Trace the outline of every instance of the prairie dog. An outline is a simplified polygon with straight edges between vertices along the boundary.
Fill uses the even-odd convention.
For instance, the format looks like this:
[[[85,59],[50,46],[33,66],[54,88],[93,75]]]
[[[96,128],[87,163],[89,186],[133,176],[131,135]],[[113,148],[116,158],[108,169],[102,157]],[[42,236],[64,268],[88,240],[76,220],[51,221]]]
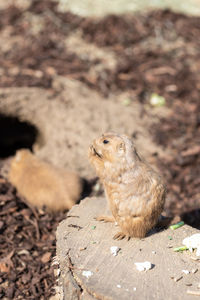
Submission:
[[[18,151],[15,156],[11,162],[10,169],[8,174],[8,178],[10,181],[17,189],[20,194],[25,197],[28,202],[35,206],[40,207],[46,206],[48,210],[55,211],[69,209],[79,200],[82,190],[82,180],[77,174],[55,167],[50,164],[43,161],[38,158],[28,150],[23,149]]]
[[[89,149],[89,159],[91,163],[95,168],[98,175],[104,186],[105,192],[112,215],[111,217],[105,216],[101,216],[95,219],[100,221],[111,222],[117,222],[121,230],[121,231],[112,238],[116,239],[121,239],[125,237],[136,237],[140,238],[144,237],[149,230],[154,226],[155,226],[161,213],[162,212],[165,200],[165,187],[160,176],[144,161],[139,156],[132,140],[127,136],[114,133],[105,133],[99,138],[95,139]]]

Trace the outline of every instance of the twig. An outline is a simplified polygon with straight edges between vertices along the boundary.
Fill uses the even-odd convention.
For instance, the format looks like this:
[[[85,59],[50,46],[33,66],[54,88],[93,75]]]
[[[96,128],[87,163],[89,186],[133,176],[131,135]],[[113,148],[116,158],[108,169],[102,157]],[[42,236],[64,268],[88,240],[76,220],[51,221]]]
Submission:
[[[73,224],[69,224],[68,227],[77,228],[78,230],[78,231],[82,229],[83,227]]]
[[[29,222],[35,227],[36,231],[36,236],[38,240],[40,239],[40,235],[39,226],[37,220],[37,219],[32,220],[27,218],[25,219]]]
[[[74,267],[69,256],[69,249],[67,253],[67,255],[66,253],[68,260],[68,266],[70,270],[78,270],[82,271],[85,269],[81,268]]]
[[[38,213],[37,212],[35,208],[34,209],[34,205],[33,207],[30,203],[27,203],[29,202],[25,200],[25,198],[20,196],[20,200],[26,204],[26,206],[28,206],[37,220],[39,219]]]

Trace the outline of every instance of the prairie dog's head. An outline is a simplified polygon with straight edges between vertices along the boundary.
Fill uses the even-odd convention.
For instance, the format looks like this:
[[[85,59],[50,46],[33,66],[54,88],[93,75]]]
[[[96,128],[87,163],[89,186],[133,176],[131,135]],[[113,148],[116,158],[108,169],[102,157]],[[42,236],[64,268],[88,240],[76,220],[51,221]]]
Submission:
[[[32,156],[32,152],[31,154],[30,150],[26,149],[21,149],[17,151],[15,156],[12,160],[11,163],[11,167],[14,167],[23,163],[26,159],[30,159]]]
[[[32,152],[31,154],[30,150],[26,149],[20,149],[22,150],[18,150],[16,153],[15,158],[14,158],[16,162],[18,162],[28,157],[32,156]]]
[[[24,168],[30,164],[30,160],[32,159],[32,153],[27,149],[21,149],[17,151],[15,155],[12,159],[10,163],[10,166],[8,174],[8,179],[14,184],[15,184],[17,179],[21,177],[21,175],[24,171]]]
[[[125,135],[121,135],[114,133],[105,133],[99,138],[95,139],[89,149],[89,158],[91,163],[93,164],[97,171],[101,172],[103,168],[104,169],[108,169],[112,167],[121,168],[125,167],[133,166],[137,157],[138,159],[137,153],[132,141],[129,137]]]

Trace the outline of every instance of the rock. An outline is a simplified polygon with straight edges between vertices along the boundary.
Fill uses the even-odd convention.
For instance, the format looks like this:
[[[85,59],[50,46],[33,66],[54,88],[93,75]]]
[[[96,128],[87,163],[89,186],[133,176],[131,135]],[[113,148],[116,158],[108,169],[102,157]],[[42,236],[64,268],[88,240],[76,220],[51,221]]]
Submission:
[[[88,179],[93,178],[95,173],[91,167],[88,160],[88,148],[91,142],[95,137],[103,132],[111,130],[121,133],[125,133],[132,136],[133,132],[137,131],[137,146],[143,156],[150,161],[149,157],[155,165],[156,160],[153,153],[159,153],[166,157],[167,153],[167,149],[164,150],[153,142],[149,133],[150,124],[152,124],[152,117],[148,118],[141,118],[141,113],[142,105],[136,101],[129,107],[124,107],[120,102],[125,98],[123,94],[106,99],[95,91],[88,88],[78,80],[71,80],[65,77],[58,77],[56,80],[63,86],[63,90],[57,94],[53,94],[49,91],[38,88],[0,88],[0,113],[7,116],[16,117],[21,121],[26,122],[36,127],[38,134],[33,149],[36,156],[49,162],[56,166],[72,170],[78,173],[82,177]]]

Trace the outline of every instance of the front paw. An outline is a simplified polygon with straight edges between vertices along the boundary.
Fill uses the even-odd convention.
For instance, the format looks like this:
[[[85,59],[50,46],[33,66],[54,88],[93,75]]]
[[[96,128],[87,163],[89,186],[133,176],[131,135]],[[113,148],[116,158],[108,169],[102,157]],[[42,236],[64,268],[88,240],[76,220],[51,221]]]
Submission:
[[[114,235],[113,239],[116,240],[121,240],[125,238],[126,236],[127,235],[122,232],[118,232],[118,233]]]
[[[118,232],[118,233],[114,235],[113,239],[116,240],[121,240],[125,238],[127,238],[127,241],[129,241],[131,237],[130,236],[125,234],[122,232]]]

